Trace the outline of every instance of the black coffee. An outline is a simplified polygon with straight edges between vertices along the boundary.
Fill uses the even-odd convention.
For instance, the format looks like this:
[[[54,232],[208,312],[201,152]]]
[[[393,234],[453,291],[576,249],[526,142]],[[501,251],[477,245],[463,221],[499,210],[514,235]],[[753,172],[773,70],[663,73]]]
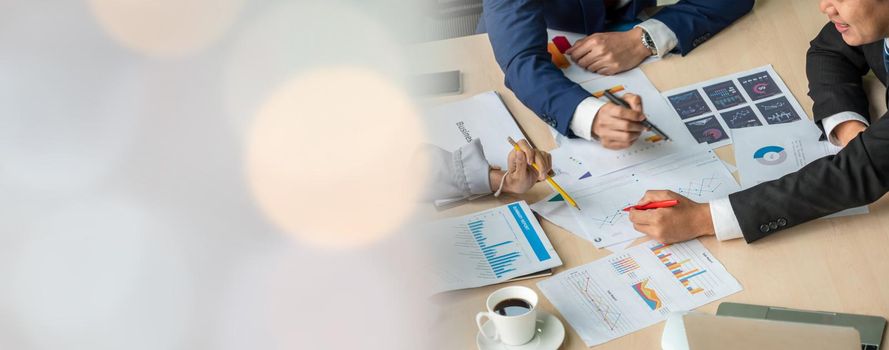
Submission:
[[[522,299],[514,298],[510,298],[512,299],[507,299],[500,302],[493,308],[494,312],[500,315],[507,316],[519,316],[529,312],[531,309],[531,304],[526,301]]]

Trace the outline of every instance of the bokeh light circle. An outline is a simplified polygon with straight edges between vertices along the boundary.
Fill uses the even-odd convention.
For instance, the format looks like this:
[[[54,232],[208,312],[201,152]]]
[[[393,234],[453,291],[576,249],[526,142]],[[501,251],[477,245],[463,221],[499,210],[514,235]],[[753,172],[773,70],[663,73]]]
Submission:
[[[234,23],[244,4],[244,0],[89,0],[91,10],[99,23],[108,35],[124,46],[141,53],[157,57],[181,57],[196,53],[216,42]]]
[[[413,211],[425,174],[420,167],[410,168],[413,155],[420,143],[422,130],[420,116],[407,94],[388,78],[372,70],[349,66],[340,66],[315,69],[299,75],[275,91],[260,108],[249,130],[246,160],[249,183],[253,195],[264,214],[280,228],[308,242],[326,247],[343,248],[360,246],[379,240],[397,229]]]

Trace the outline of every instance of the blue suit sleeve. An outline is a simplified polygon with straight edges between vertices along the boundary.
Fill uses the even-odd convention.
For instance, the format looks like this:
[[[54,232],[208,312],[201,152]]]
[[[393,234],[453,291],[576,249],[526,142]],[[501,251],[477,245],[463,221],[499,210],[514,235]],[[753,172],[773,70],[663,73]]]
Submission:
[[[563,72],[551,62],[551,57],[546,48],[548,42],[542,0],[485,0],[483,11],[489,36],[497,62],[505,74],[505,85],[512,90],[522,102],[548,124],[564,135],[575,137],[570,130],[570,123],[577,105],[591,94],[564,76]]]
[[[651,18],[659,20],[674,32],[678,40],[678,49],[681,54],[685,55],[723,29],[750,11],[754,4],[754,0],[683,0],[673,5],[667,6]]]

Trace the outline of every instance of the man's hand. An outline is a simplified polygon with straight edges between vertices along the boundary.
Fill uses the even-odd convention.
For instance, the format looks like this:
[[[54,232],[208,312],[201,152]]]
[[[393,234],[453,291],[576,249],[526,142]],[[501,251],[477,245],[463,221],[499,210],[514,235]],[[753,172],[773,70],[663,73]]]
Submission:
[[[626,32],[616,32],[596,33],[579,40],[566,52],[578,65],[588,70],[599,74],[610,75],[616,74],[638,66],[641,62],[652,54],[651,50],[642,45],[642,29],[638,27]]]
[[[636,230],[643,233],[660,242],[669,244],[693,239],[697,237],[715,234],[708,203],[697,203],[671,191],[663,190],[649,190],[636,205],[643,205],[651,202],[675,199],[679,200],[679,204],[673,207],[648,210],[631,210],[629,218]]]
[[[506,176],[503,187],[503,193],[521,194],[526,192],[537,182],[545,179],[547,174],[551,171],[551,155],[544,151],[533,149],[527,141],[523,139],[517,142],[521,151],[512,150],[508,157],[508,175],[499,169],[492,169],[489,173],[490,186],[493,192],[498,189],[503,176]],[[540,171],[535,170],[531,163],[536,163]]]
[[[622,149],[630,147],[646,128],[640,123],[646,118],[643,113],[642,102],[641,98],[635,94],[627,93],[623,95],[623,99],[630,105],[631,109],[627,109],[611,103],[602,106],[598,111],[595,117],[592,127],[592,136],[598,139],[605,148],[612,149]]]
[[[867,127],[865,124],[855,120],[850,120],[841,123],[834,128],[832,132],[834,136],[839,141],[841,146],[844,147],[853,139],[860,133],[864,131]]]

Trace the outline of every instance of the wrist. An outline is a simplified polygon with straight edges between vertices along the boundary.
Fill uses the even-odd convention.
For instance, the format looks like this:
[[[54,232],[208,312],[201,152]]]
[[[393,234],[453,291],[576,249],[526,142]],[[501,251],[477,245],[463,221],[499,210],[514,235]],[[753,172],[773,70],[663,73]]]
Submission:
[[[489,170],[489,183],[491,192],[496,192],[500,187],[501,182],[505,174],[502,170],[491,168]]]
[[[626,33],[631,37],[633,43],[633,54],[637,57],[643,59],[653,55],[652,50],[643,44],[644,39],[642,38],[645,32],[641,27],[635,27]]]
[[[699,235],[702,236],[714,236],[716,235],[711,213],[709,203],[700,203],[696,209],[697,211],[697,215],[696,226],[700,228]]]
[[[832,133],[837,140],[844,146],[850,141],[855,138],[858,134],[866,129],[866,125],[865,124],[855,120],[850,120],[841,123],[835,127]]]

